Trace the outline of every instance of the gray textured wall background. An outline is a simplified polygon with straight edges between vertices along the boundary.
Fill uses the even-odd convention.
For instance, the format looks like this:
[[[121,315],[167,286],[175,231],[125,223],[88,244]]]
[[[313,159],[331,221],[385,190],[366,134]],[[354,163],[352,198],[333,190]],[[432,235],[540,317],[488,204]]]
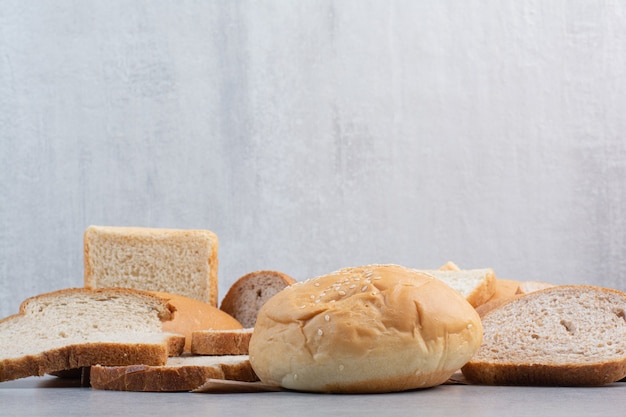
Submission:
[[[212,229],[220,238],[220,298],[236,278],[255,269],[277,269],[302,279],[343,267],[376,262],[390,262],[430,269],[452,259],[464,268],[492,266],[500,277],[590,283],[626,289],[626,218],[622,213],[626,200],[626,116],[626,6],[623,2],[550,1],[218,1],[0,1],[0,314],[12,314],[25,297],[54,289],[82,285],[82,231],[91,224]]]

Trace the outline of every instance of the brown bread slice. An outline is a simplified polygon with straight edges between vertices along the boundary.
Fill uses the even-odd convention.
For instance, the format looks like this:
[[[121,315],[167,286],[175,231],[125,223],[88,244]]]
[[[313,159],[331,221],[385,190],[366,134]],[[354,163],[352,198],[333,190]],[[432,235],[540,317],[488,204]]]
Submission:
[[[222,301],[220,309],[231,315],[241,323],[244,328],[251,328],[255,325],[258,312],[260,309],[272,296],[281,291],[286,287],[296,282],[293,278],[281,272],[268,270],[262,270],[249,273],[241,277],[232,285]]]
[[[553,286],[514,299],[486,314],[482,320],[484,332],[482,345],[476,354],[462,369],[464,375],[469,382],[498,385],[587,386],[604,385],[626,377],[626,293],[616,290],[585,285]]]
[[[230,355],[228,356],[185,356],[170,358],[166,364],[162,366],[137,365],[118,367],[95,366],[91,367],[90,375],[91,385],[94,389],[129,391],[153,391],[157,392],[174,391],[190,391],[202,386],[208,379],[233,380],[247,382],[259,381],[251,366],[247,355]]]
[[[98,364],[113,365],[127,365],[141,363],[156,365],[164,364],[170,354],[181,354],[184,344],[184,336],[162,332],[162,321],[171,320],[173,308],[167,301],[145,292],[128,289],[111,289],[93,290],[78,288],[57,291],[32,297],[22,302],[19,313],[0,320],[0,382],[30,376],[36,376]]]

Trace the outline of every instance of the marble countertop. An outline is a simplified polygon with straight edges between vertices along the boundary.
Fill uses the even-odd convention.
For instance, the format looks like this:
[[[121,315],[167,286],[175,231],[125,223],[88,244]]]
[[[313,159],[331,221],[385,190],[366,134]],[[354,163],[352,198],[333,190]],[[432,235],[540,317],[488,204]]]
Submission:
[[[102,391],[82,387],[76,382],[50,377],[24,379],[0,383],[0,414],[8,416],[106,416],[181,415],[186,417],[197,416],[262,416],[295,415],[299,417],[328,415],[381,416],[421,415],[433,417],[438,416],[551,416],[615,416],[623,414],[626,407],[626,383],[619,382],[602,387],[586,388],[534,387],[498,387],[467,385],[443,385],[430,389],[388,394],[356,395],[318,394],[291,392],[235,393],[229,394],[203,393],[157,393]]]

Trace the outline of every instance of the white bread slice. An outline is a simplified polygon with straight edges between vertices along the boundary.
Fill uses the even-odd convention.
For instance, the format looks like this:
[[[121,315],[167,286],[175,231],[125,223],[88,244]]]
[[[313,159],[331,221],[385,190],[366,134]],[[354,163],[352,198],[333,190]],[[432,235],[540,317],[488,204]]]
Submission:
[[[36,376],[98,364],[123,365],[142,363],[157,365],[164,364],[169,354],[181,354],[185,337],[162,331],[162,321],[171,320],[173,307],[164,300],[148,293],[127,289],[113,289],[93,290],[78,288],[57,291],[29,298],[22,303],[19,312],[0,321],[0,382],[30,376]]]
[[[231,315],[241,323],[244,328],[250,328],[254,327],[258,313],[263,304],[270,298],[288,286],[296,282],[296,280],[290,276],[281,272],[269,270],[262,270],[248,273],[240,278],[232,285],[222,301],[220,309]]]
[[[90,380],[92,388],[96,389],[130,391],[154,391],[159,392],[190,391],[202,386],[208,379],[233,380],[247,382],[259,381],[251,366],[248,355],[236,355],[232,356],[185,356],[170,358],[166,364],[162,366],[137,365],[120,367],[92,366],[90,372]]]
[[[249,353],[249,343],[253,332],[253,328],[247,328],[236,330],[216,330],[212,329],[195,331],[192,333],[191,352],[197,355],[244,355]]]
[[[89,226],[84,233],[84,283],[86,288],[124,287],[142,290],[172,293],[189,297],[217,307],[217,296],[218,238],[213,232],[206,230],[191,230],[125,227]]]
[[[484,331],[483,342],[477,353],[462,369],[464,375],[469,382],[497,385],[591,386],[604,385],[626,377],[626,292],[592,286],[572,285],[554,287],[534,292],[514,299],[485,315],[482,320]]]
[[[479,269],[460,270],[450,269],[428,270],[419,270],[425,272],[442,281],[461,293],[472,306],[476,307],[488,301],[496,292],[496,278],[493,270],[489,268]]]

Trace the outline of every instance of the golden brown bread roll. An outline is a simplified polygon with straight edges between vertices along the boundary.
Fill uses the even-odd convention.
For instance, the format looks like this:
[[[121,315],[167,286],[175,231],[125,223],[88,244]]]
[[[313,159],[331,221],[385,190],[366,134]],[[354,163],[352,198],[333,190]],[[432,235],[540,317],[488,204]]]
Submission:
[[[251,365],[263,383],[278,385],[289,389],[318,392],[387,392],[429,387],[443,383],[472,357],[482,341],[482,325],[477,313],[461,294],[426,273],[396,265],[372,265],[345,269],[326,275],[291,285],[273,297],[261,308],[249,346]]]

